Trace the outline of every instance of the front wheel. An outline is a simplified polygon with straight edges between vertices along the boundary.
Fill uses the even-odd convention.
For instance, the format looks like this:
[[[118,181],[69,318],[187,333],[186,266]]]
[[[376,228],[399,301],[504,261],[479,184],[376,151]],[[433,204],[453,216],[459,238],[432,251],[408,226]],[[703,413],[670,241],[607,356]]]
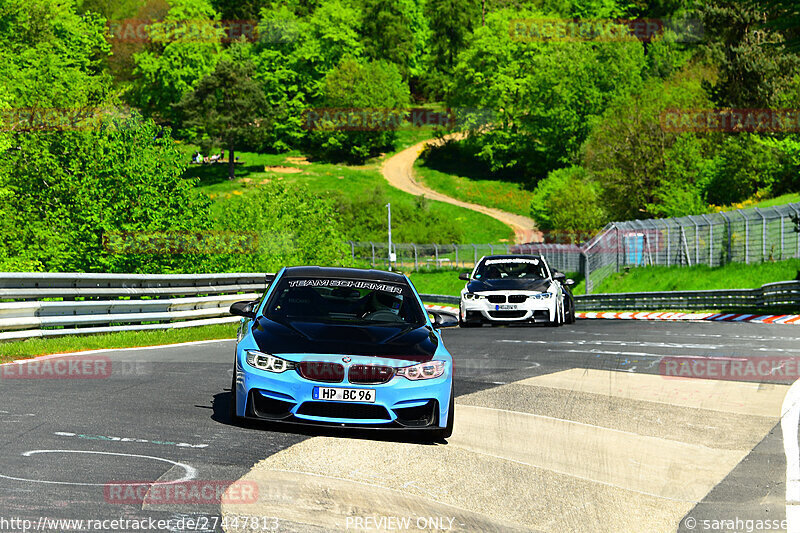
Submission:
[[[237,396],[236,377],[237,371],[235,363],[232,374],[231,394],[230,397],[229,416],[230,422],[236,423],[241,420],[237,413]]]
[[[434,431],[435,436],[437,440],[443,440],[448,438],[452,436],[454,424],[454,394],[451,388],[451,395],[449,405],[447,422],[446,427]]]
[[[459,309],[458,322],[459,327],[462,328],[466,328],[477,327],[481,325],[480,323],[471,323],[462,319],[462,309],[460,305]]]

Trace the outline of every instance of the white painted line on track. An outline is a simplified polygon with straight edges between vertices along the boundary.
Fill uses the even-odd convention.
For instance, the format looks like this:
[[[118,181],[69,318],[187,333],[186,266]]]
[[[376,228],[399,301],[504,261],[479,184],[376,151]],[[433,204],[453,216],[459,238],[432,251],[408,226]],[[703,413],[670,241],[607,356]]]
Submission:
[[[182,483],[194,479],[197,474],[197,470],[192,466],[167,459],[153,456],[123,453],[81,450],[48,450],[33,450],[22,453],[22,456],[29,457],[36,454],[51,453],[63,453],[92,454],[131,457],[149,459],[168,463],[181,468],[185,471],[184,476],[177,480],[162,482],[153,481],[151,484],[173,484]],[[1,478],[19,481],[48,484],[68,485],[77,486],[104,486],[108,483],[86,483],[43,480],[16,477],[0,474]]]
[[[787,533],[800,533],[800,446],[798,442],[798,427],[800,423],[800,380],[796,380],[789,389],[784,399],[781,411],[781,425],[786,463],[786,509]]]

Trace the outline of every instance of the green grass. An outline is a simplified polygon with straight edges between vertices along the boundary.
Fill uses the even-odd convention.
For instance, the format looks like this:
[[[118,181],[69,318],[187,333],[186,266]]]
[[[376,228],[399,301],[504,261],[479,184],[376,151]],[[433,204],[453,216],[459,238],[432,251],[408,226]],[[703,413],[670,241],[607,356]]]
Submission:
[[[531,204],[533,197],[533,193],[525,189],[522,184],[498,179],[482,179],[454,173],[448,173],[428,167],[420,160],[416,160],[414,168],[417,178],[428,187],[444,194],[463,201],[490,207],[525,216],[530,216]]]
[[[702,265],[690,267],[646,267],[632,268],[627,272],[616,273],[605,279],[594,289],[592,293],[607,293],[692,290],[732,289],[743,288],[756,288],[768,283],[795,279],[800,268],[800,259],[791,259],[786,261],[751,264],[734,263],[714,268]]]
[[[466,282],[458,279],[459,273],[468,271],[467,268],[462,270],[437,270],[412,272],[406,273],[420,294],[427,294],[450,295],[458,296],[465,285]]]
[[[380,173],[378,163],[374,161],[362,166],[307,162],[298,151],[284,154],[264,154],[240,152],[239,157],[242,162],[236,169],[237,180],[227,180],[227,166],[223,164],[207,165],[192,165],[187,170],[185,176],[199,179],[198,189],[211,197],[217,209],[222,203],[236,195],[257,194],[261,185],[272,181],[303,184],[319,194],[342,193],[354,198],[376,189],[383,191],[387,199],[394,204],[416,205],[414,196],[389,186]],[[513,233],[510,228],[495,219],[473,211],[441,202],[430,201],[431,214],[437,214],[463,229],[462,243],[494,243],[506,240],[513,241]],[[404,137],[405,143],[412,144],[427,137],[415,129]],[[300,171],[292,173],[282,172],[278,169],[270,170],[264,167],[290,167]],[[411,224],[426,225],[427,221],[423,215]],[[347,235],[351,239],[364,240],[357,235]],[[403,230],[396,227],[394,231]]]
[[[39,338],[16,341],[0,342],[0,363],[25,358],[43,355],[100,349],[142,347],[205,340],[236,338],[237,323],[225,324],[166,330],[160,330],[112,333],[99,335],[69,336],[54,338]]]

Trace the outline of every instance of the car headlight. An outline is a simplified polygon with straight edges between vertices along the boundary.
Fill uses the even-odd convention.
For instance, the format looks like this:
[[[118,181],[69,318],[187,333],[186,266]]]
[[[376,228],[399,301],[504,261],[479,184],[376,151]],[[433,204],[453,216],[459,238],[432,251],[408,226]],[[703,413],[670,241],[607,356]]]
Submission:
[[[249,365],[255,368],[275,373],[281,373],[287,370],[292,370],[296,368],[296,363],[294,362],[282,359],[273,355],[254,350],[245,350],[246,360]]]
[[[398,368],[396,371],[396,375],[405,377],[410,380],[418,380],[431,379],[439,377],[444,373],[446,365],[445,361],[429,361],[431,362],[421,363],[406,367]]]
[[[476,297],[476,295],[472,293],[465,293],[464,295],[465,299],[470,300],[475,299]]]
[[[553,297],[553,293],[547,292],[541,292],[543,293],[534,294],[529,297],[532,299],[548,299]]]

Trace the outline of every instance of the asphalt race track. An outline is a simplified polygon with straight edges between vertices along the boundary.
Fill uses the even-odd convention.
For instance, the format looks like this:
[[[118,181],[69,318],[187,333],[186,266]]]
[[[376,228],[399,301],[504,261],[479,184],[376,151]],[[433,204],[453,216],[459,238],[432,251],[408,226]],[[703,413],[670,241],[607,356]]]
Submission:
[[[750,520],[785,520],[786,463],[780,421],[782,401],[798,373],[773,367],[769,374],[751,381],[663,377],[667,365],[698,360],[754,362],[800,356],[800,327],[758,324],[585,320],[564,327],[492,327],[446,330],[445,340],[456,361],[456,432],[447,443],[431,443],[409,434],[261,425],[233,426],[227,418],[234,341],[218,341],[158,348],[109,351],[4,365],[0,370],[0,531],[17,531],[2,520],[30,520],[31,530],[65,531],[42,519],[108,520],[137,519],[171,520],[166,530],[219,531],[592,531],[615,532],[713,531],[702,525],[720,520]],[[257,500],[183,502],[120,502],[109,493],[109,482],[167,482],[187,479],[226,482],[240,480],[257,489]],[[91,372],[56,379],[44,369],[63,358],[91,362]]]

